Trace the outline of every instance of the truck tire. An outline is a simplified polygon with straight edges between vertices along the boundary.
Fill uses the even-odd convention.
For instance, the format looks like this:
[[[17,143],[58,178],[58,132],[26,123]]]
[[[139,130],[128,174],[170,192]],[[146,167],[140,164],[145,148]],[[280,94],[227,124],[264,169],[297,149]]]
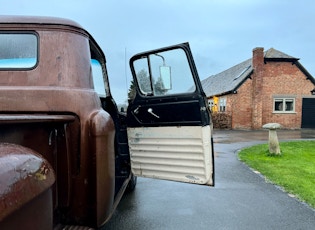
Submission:
[[[127,186],[126,191],[128,193],[129,193],[135,190],[135,189],[137,182],[137,177],[133,175],[132,173],[131,178]]]

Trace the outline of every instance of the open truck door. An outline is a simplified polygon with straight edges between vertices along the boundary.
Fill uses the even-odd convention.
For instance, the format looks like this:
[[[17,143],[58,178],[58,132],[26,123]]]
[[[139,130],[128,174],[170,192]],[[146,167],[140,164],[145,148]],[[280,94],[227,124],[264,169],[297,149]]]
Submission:
[[[128,139],[132,171],[134,175],[138,176],[209,185],[214,185],[214,158],[211,120],[206,98],[202,88],[188,42],[173,46],[138,54],[129,60],[135,88],[135,96],[130,101],[127,113]]]

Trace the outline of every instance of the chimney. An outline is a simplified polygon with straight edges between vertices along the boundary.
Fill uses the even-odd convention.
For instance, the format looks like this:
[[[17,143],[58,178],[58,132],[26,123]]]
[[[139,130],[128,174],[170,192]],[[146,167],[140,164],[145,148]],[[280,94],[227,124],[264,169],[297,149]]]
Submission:
[[[253,73],[252,78],[253,82],[252,83],[252,128],[254,129],[258,129],[262,127],[262,108],[263,110],[262,101],[262,93],[264,69],[264,48],[260,47],[258,47],[253,49],[253,54],[252,63]]]
[[[264,63],[264,48],[262,47],[257,47],[253,49],[253,50],[252,66],[255,72],[256,69],[256,72],[261,70],[262,66]]]

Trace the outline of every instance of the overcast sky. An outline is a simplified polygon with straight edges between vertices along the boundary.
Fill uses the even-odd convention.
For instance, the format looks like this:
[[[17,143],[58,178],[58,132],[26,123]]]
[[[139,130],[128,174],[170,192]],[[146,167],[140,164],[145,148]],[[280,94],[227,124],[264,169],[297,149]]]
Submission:
[[[253,47],[274,48],[294,57],[300,58],[300,63],[315,77],[315,19],[315,0],[309,0],[190,0],[54,0],[9,0],[0,6],[0,15],[25,15],[54,16],[68,18],[76,21],[92,34],[103,50],[106,55],[111,91],[118,104],[126,101],[128,88],[131,78],[128,61],[131,56],[135,53],[189,41],[201,80],[220,72],[251,57]],[[5,0],[0,0],[1,4]]]

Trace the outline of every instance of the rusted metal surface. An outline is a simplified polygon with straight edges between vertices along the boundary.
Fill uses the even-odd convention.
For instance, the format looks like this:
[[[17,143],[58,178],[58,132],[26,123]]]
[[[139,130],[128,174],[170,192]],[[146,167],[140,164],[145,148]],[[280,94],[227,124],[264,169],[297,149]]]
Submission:
[[[79,28],[83,29],[79,24],[71,20],[66,19],[62,18],[51,17],[47,17],[41,16],[43,17],[23,16],[8,16],[2,15],[4,16],[0,16],[0,22],[3,24],[8,24],[11,28],[13,24],[18,24],[19,28],[24,25],[30,25],[34,24],[45,25],[50,25],[50,26],[54,25],[63,26],[61,25],[67,26],[71,26],[77,29]]]
[[[25,229],[40,230],[51,230],[53,225],[52,192],[50,188],[42,193],[36,196],[36,197],[20,208],[15,210],[15,211],[4,219],[5,220],[0,221],[0,229],[9,230]]]
[[[71,115],[43,115],[35,114],[37,115],[23,114],[6,114],[8,115],[3,114],[5,115],[0,115],[0,123],[34,123],[53,122],[71,122],[75,120],[75,117]]]
[[[105,69],[105,58],[92,37],[78,24],[69,20],[45,17],[26,17],[22,16],[10,17],[0,16],[0,33],[30,33],[36,35],[38,43],[37,63],[32,69],[0,69],[0,141],[25,146],[34,150],[47,160],[56,174],[56,182],[52,187],[52,193],[54,220],[55,225],[61,222],[65,224],[79,223],[83,225],[96,226],[105,222],[113,210],[115,183],[115,175],[114,141],[115,129],[111,116],[102,108],[99,96],[95,93],[91,72],[91,55],[99,59]],[[22,187],[27,186],[25,191],[32,191],[36,189],[28,185],[31,178],[38,181],[45,174],[37,174],[38,177],[22,176],[24,183],[15,185]],[[24,155],[15,156],[3,154],[3,162],[9,162],[16,157],[18,162],[23,166]],[[12,202],[12,209],[7,213],[16,211],[22,206]],[[31,192],[31,198],[21,193],[21,199],[33,199],[35,192]],[[10,188],[10,184],[5,184],[2,196],[6,195],[5,191]],[[37,162],[36,158],[27,159],[33,164]],[[0,177],[7,178],[2,172],[1,165],[0,172]],[[6,198],[7,199],[14,201],[14,196]],[[5,173],[12,176],[13,171]],[[6,206],[6,202],[0,205]],[[3,216],[8,215],[2,212]]]
[[[42,193],[50,188],[55,181],[54,171],[53,170],[46,160],[32,150],[18,145],[4,143],[0,143],[0,170],[1,174],[0,181],[0,221]]]

